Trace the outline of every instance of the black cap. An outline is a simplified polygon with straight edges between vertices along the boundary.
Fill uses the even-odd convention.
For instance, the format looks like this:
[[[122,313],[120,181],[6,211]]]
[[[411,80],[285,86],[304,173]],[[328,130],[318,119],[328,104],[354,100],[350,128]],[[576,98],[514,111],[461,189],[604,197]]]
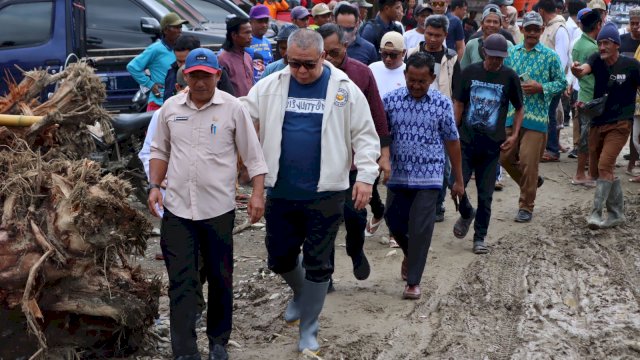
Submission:
[[[424,3],[422,4],[417,4],[415,7],[414,12],[414,16],[417,16],[423,12],[428,12],[429,14],[433,14],[433,10],[429,4],[428,3]]]
[[[505,58],[508,56],[508,46],[507,41],[503,35],[499,34],[493,34],[484,39],[483,45],[486,55],[489,56]]]

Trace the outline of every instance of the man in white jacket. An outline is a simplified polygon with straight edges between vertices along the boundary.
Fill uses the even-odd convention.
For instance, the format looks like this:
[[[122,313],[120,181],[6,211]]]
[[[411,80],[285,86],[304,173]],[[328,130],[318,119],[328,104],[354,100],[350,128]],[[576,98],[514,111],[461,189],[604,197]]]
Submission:
[[[357,86],[342,72],[324,60],[323,39],[317,32],[300,28],[288,38],[288,67],[263,79],[254,86],[246,97],[240,98],[259,129],[259,137],[269,169],[266,179],[267,195],[266,213],[266,242],[269,269],[282,276],[295,294],[285,310],[285,320],[291,323],[299,321],[299,351],[309,350],[315,353],[319,348],[317,340],[318,318],[323,306],[333,268],[331,258],[344,207],[344,191],[349,188],[349,174],[352,160],[357,169],[357,176],[352,195],[356,209],[365,208],[371,196],[372,186],[378,175],[377,159],[380,155],[380,145],[366,98]],[[298,258],[302,246],[302,261]]]

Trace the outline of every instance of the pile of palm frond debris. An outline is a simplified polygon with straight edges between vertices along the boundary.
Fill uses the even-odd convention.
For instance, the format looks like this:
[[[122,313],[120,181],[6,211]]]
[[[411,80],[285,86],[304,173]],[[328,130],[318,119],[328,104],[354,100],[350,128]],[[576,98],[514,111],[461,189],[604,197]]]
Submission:
[[[99,164],[85,159],[95,147],[86,126],[100,123],[103,129],[110,129],[109,116],[101,106],[105,96],[104,87],[89,65],[78,63],[53,76],[43,71],[27,71],[22,83],[10,85],[10,92],[0,99],[0,114],[45,116],[42,120],[28,127],[0,127],[0,322],[3,330],[0,334],[0,358],[16,358],[26,356],[51,358],[57,349],[66,349],[78,356],[86,358],[119,355],[136,349],[157,314],[160,285],[158,280],[148,278],[139,267],[131,264],[131,256],[143,254],[151,228],[150,223],[142,213],[131,206],[128,197],[132,189],[129,183],[118,177],[103,172]],[[58,83],[56,91],[41,105],[36,98],[52,83]]]

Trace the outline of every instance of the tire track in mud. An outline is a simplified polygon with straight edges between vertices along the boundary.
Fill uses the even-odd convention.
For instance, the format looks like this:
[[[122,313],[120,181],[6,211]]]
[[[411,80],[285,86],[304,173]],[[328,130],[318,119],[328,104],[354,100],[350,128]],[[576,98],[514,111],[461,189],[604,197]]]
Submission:
[[[440,296],[433,296],[417,304],[405,326],[396,328],[386,337],[390,341],[406,339],[404,348],[388,347],[378,353],[377,359],[501,359],[560,358],[575,359],[640,358],[640,235],[638,223],[640,198],[635,195],[627,198],[626,214],[628,223],[620,228],[595,231],[587,230],[585,215],[589,210],[590,203],[568,205],[560,216],[535,219],[538,226],[523,227],[501,238],[493,245],[491,255],[478,258],[468,267],[451,291]]]

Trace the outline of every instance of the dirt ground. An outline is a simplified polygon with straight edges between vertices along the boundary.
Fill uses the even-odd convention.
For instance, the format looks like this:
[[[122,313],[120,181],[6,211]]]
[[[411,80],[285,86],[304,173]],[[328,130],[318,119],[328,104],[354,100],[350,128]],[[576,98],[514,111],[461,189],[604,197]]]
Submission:
[[[490,255],[474,255],[471,251],[472,232],[462,241],[454,237],[451,229],[457,217],[452,201],[447,199],[445,222],[437,224],[422,283],[423,297],[417,301],[401,300],[404,284],[400,278],[401,249],[390,249],[385,242],[387,229],[383,226],[364,245],[372,267],[371,277],[364,281],[357,281],[352,274],[352,266],[344,248],[344,228],[336,240],[335,292],[328,296],[321,317],[320,340],[323,359],[627,359],[640,358],[640,237],[638,223],[640,209],[639,184],[630,184],[622,166],[617,169],[625,190],[627,225],[617,229],[591,231],[586,228],[586,216],[591,208],[594,190],[569,184],[577,162],[563,154],[561,162],[541,164],[541,173],[547,180],[538,193],[533,222],[519,225],[512,220],[517,210],[518,187],[509,177],[505,179],[506,189],[495,193],[488,239]],[[229,349],[230,359],[297,359],[297,329],[285,325],[281,315],[291,294],[281,278],[267,270],[263,228],[254,227],[235,236],[234,311],[234,329]],[[154,328],[157,342],[131,359],[171,359],[168,329],[168,298],[161,298],[161,316]],[[143,265],[166,278],[163,262],[152,259],[158,249],[158,238],[152,238]],[[204,324],[198,330],[203,357],[208,353]],[[474,181],[466,189],[475,198]],[[627,166],[621,157],[618,164]]]

